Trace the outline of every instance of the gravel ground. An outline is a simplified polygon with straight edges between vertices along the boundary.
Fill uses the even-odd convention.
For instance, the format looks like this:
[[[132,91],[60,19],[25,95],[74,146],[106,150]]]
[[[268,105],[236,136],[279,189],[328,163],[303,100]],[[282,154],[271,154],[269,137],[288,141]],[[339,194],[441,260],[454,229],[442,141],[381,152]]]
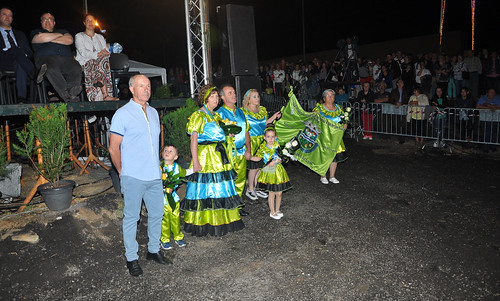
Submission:
[[[144,260],[146,249],[146,219],[142,218],[138,235],[144,275],[138,278],[129,276],[124,260],[119,213],[120,196],[115,193],[103,194],[74,204],[69,210],[57,213],[45,211],[2,219],[0,250],[0,299],[9,300],[36,299],[41,300],[108,300],[112,299],[167,300],[482,300],[500,300],[499,186],[500,162],[496,156],[449,154],[435,149],[417,150],[407,143],[402,146],[387,142],[356,142],[346,139],[350,159],[340,165],[337,174],[340,184],[321,185],[317,175],[295,162],[286,167],[295,188],[283,194],[283,219],[277,221],[269,218],[267,200],[247,201],[248,217],[244,217],[246,229],[221,237],[186,237],[187,247],[164,252],[174,264],[165,266]],[[12,240],[12,232],[21,233],[37,233],[40,242],[33,244]]]

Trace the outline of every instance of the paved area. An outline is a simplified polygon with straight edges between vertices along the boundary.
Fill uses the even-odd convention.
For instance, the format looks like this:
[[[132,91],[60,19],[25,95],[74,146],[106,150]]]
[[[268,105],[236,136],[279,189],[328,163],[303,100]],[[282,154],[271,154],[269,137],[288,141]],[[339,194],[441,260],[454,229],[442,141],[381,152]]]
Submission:
[[[144,275],[137,278],[128,275],[123,254],[119,213],[120,194],[107,193],[80,201],[63,213],[42,211],[0,219],[0,266],[0,300],[108,300],[121,298],[127,300],[406,300],[500,300],[500,205],[499,200],[500,160],[495,156],[452,154],[434,149],[418,150],[408,143],[401,146],[392,142],[362,141],[358,143],[346,138],[350,158],[340,165],[337,174],[340,184],[323,185],[316,174],[295,162],[286,167],[295,188],[284,194],[283,219],[277,221],[268,217],[267,200],[249,201],[246,209],[252,214],[244,218],[246,229],[220,238],[186,236],[187,246],[164,252],[174,263],[165,267],[145,260],[146,244],[146,218],[141,221],[138,235]],[[39,235],[39,241],[32,244],[12,239],[18,234]],[[93,177],[106,176],[100,170],[93,170]]]

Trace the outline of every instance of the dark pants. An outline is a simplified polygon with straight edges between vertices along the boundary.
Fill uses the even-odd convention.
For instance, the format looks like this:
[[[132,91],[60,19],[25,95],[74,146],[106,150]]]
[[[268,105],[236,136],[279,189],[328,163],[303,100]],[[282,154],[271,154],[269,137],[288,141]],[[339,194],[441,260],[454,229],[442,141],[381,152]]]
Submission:
[[[4,70],[15,71],[16,79],[17,97],[26,99],[27,95],[27,82],[28,78],[33,79],[35,72],[35,68],[31,60],[27,58],[23,51],[17,47],[13,47],[6,51],[4,55],[6,61],[1,63],[4,67]]]
[[[70,92],[72,88],[81,87],[82,68],[78,62],[73,57],[59,56],[45,56],[34,59],[38,69],[43,64],[47,64],[47,69],[46,76],[60,97],[66,101],[77,96]],[[74,91],[82,91],[80,90],[74,89]]]
[[[469,75],[469,79],[466,80],[466,87],[470,90],[470,94],[476,99],[478,99],[479,93],[479,76],[478,72],[470,72]]]

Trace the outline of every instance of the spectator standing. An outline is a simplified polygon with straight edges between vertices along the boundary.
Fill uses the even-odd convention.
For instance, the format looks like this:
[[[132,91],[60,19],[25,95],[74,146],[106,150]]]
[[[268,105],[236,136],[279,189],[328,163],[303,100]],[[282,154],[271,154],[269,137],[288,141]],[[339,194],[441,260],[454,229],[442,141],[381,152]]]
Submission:
[[[468,78],[465,82],[466,87],[469,89],[472,96],[477,99],[479,93],[478,88],[479,90],[479,76],[482,72],[482,67],[480,59],[476,55],[475,57],[472,50],[466,50],[465,53],[465,57],[464,61],[465,67],[468,72]]]
[[[420,88],[414,88],[414,94],[410,98],[408,103],[408,107],[407,122],[410,122],[411,130],[412,135],[415,135],[415,143],[418,147],[422,147],[424,138],[423,137],[424,129],[425,125],[424,121],[425,115],[425,106],[429,105],[428,97],[422,93]]]
[[[453,76],[455,84],[457,98],[459,94],[460,95],[461,91],[464,86],[463,72],[466,72],[467,70],[461,54],[458,54],[456,63],[452,66]]]
[[[363,90],[359,92],[357,96],[356,101],[361,103],[360,107],[361,111],[361,118],[362,116],[364,135],[363,140],[373,140],[372,134],[373,118],[371,103],[374,103],[375,96],[370,86],[370,82],[364,82],[363,85]]]
[[[278,63],[276,66],[276,68],[273,72],[273,83],[274,87],[275,95],[280,96],[282,96],[282,86],[283,82],[285,79],[285,74],[284,69],[283,71]]]
[[[493,51],[488,59],[486,60],[485,65],[484,71],[488,89],[493,88],[494,88],[497,93],[499,93],[500,87],[499,82],[500,84],[500,61],[497,56],[497,52]]]

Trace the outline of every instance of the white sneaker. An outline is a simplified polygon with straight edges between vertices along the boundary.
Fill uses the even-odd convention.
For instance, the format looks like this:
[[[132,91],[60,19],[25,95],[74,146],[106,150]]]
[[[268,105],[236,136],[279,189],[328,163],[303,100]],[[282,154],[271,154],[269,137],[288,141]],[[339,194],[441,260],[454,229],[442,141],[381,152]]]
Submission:
[[[265,193],[267,192],[256,190],[258,191],[255,191],[256,196],[262,198],[266,198],[268,197],[268,193]]]
[[[435,140],[437,141],[434,141],[433,146],[435,148],[439,147],[439,141]]]
[[[277,215],[281,218],[284,216],[282,212],[276,212]]]
[[[327,181],[326,177],[321,177],[320,180],[321,183],[324,184],[328,184],[328,179]]]
[[[257,200],[258,198],[255,192],[256,191],[251,191],[247,190],[246,195],[250,200]]]
[[[334,177],[332,178],[330,178],[329,181],[335,184],[341,183]]]

